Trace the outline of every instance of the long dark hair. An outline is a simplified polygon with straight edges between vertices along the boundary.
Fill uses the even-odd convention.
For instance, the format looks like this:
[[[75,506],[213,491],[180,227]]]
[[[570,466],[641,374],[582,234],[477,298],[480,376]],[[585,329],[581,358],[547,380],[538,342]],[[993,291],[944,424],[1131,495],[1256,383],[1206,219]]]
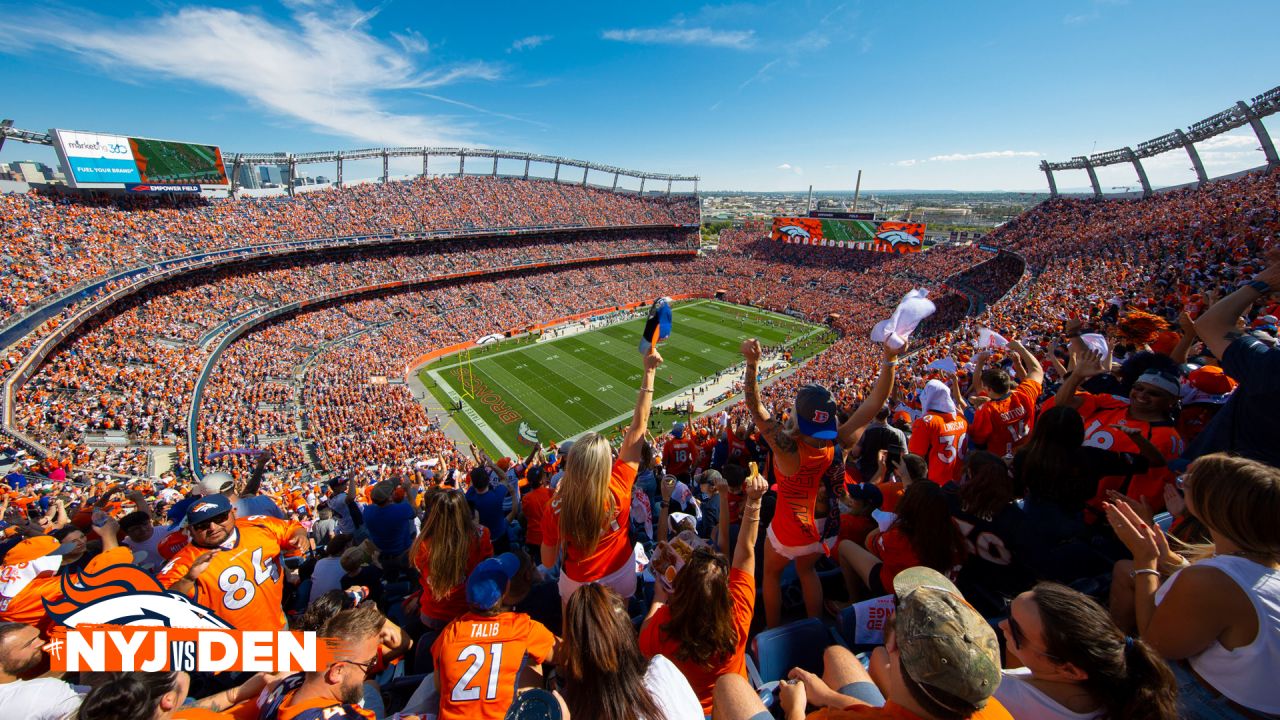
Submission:
[[[1079,453],[1085,437],[1083,418],[1074,408],[1056,406],[1046,411],[1037,419],[1028,444],[1017,452],[1015,466],[1017,473],[1016,484],[1024,486],[1030,498],[1058,505],[1068,511],[1080,510],[1096,490],[1083,476],[1080,468]]]
[[[1009,505],[1015,498],[1015,491],[1008,467],[1002,458],[986,451],[975,451],[968,455],[964,464],[964,479],[959,489],[959,493],[962,509],[970,514],[990,521]]]
[[[179,672],[132,672],[118,675],[105,683],[94,688],[86,695],[77,712],[77,717],[83,720],[134,720],[138,718],[151,718],[155,715],[161,699],[166,694],[175,690],[178,683]]]
[[[1177,683],[1171,671],[1157,652],[1141,639],[1128,637],[1116,626],[1107,610],[1087,595],[1056,583],[1040,583],[1033,588],[1032,596],[1041,616],[1046,653],[1062,663],[1070,663],[1088,675],[1080,684],[1096,701],[1101,701],[1107,720],[1171,720],[1178,718]]]
[[[906,535],[921,564],[946,575],[950,574],[955,566],[962,563],[968,552],[964,537],[952,519],[946,499],[940,486],[930,481],[920,481],[909,485],[896,507],[896,516],[890,528],[896,528]]]
[[[579,587],[569,599],[565,611],[564,636],[565,660],[557,659],[565,674],[565,700],[571,716],[599,720],[666,720],[666,716],[644,683],[648,662],[638,647],[635,632],[622,600],[613,590],[594,582]]]
[[[670,620],[660,627],[665,636],[680,641],[675,655],[677,659],[705,665],[721,660],[734,651],[739,639],[734,626],[732,600],[729,591],[729,562],[722,554],[700,549],[695,551],[676,579],[668,606],[670,610]]]

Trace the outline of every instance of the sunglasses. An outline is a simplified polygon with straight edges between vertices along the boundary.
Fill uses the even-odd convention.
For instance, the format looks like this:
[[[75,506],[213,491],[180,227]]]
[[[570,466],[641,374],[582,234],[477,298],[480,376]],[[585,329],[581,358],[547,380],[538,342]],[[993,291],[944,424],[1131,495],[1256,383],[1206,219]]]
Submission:
[[[1023,631],[1012,614],[1011,612],[1007,619],[1008,625],[1015,649],[1023,650],[1026,643],[1026,637]],[[1035,652],[1055,662],[1062,662],[1059,658],[1049,653],[1033,649],[1030,651]]]
[[[376,657],[367,662],[363,662],[363,663],[352,660],[339,660],[334,663],[344,663],[360,667],[365,674],[369,673],[371,669],[376,663]]]
[[[195,523],[190,527],[197,531],[206,531],[213,525],[220,525],[227,521],[227,520],[231,512],[226,512],[204,521]]]

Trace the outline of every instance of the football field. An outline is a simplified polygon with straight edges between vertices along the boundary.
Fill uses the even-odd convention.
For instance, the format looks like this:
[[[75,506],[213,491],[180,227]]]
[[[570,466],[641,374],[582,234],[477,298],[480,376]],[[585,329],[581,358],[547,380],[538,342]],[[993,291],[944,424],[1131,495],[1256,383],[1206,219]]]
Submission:
[[[638,343],[645,320],[641,317],[609,326],[542,342],[514,340],[442,359],[420,371],[423,383],[447,406],[460,399],[464,409],[453,417],[476,443],[502,455],[526,455],[536,440],[548,445],[590,430],[607,431],[629,421],[642,372]],[[655,379],[655,408],[688,397],[687,388],[710,381],[721,371],[742,362],[739,347],[743,338],[756,337],[766,346],[803,342],[806,350],[795,359],[818,352],[826,345],[813,342],[828,329],[783,315],[715,301],[700,300],[675,304],[672,336],[659,347],[664,359]]]

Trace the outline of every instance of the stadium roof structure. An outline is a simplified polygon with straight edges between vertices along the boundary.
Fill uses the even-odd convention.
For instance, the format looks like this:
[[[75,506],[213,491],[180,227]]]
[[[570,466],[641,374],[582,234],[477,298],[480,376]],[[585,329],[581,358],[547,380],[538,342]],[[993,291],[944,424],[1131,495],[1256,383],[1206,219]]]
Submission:
[[[383,167],[381,182],[389,179],[389,162],[391,158],[413,157],[422,159],[422,175],[427,175],[432,157],[457,158],[458,175],[464,174],[467,158],[493,161],[490,175],[498,175],[498,160],[524,161],[523,179],[529,179],[532,162],[554,165],[553,180],[560,182],[561,168],[579,168],[583,171],[581,179],[573,181],[586,187],[591,171],[613,176],[611,190],[617,191],[620,178],[633,178],[641,181],[639,193],[643,193],[646,181],[666,182],[666,194],[671,194],[674,183],[693,183],[692,192],[696,194],[700,177],[695,175],[680,175],[640,171],[565,157],[524,152],[482,148],[412,146],[391,148],[370,148],[299,153],[276,152],[272,153],[222,153],[229,160],[232,192],[238,187],[239,169],[244,166],[277,165],[289,167],[291,180],[287,189],[292,195],[297,165],[336,163],[336,185],[343,185],[343,162],[381,158]],[[9,139],[31,144],[54,145],[53,136],[49,133],[14,128],[12,120],[2,120],[0,124],[0,147]]]
[[[1280,86],[1253,97],[1251,104],[1240,101],[1230,107],[1191,125],[1185,131],[1178,129],[1139,144],[1136,150],[1128,147],[1096,153],[1089,156],[1078,156],[1066,161],[1057,162],[1041,161],[1040,168],[1046,175],[1052,196],[1058,195],[1053,172],[1061,170],[1087,170],[1095,197],[1103,194],[1095,171],[1096,167],[1127,163],[1134,166],[1145,196],[1152,195],[1152,188],[1141,163],[1142,159],[1180,148],[1187,152],[1201,185],[1209,180],[1194,144],[1249,124],[1256,135],[1269,167],[1280,164],[1275,147],[1260,119],[1280,111]]]

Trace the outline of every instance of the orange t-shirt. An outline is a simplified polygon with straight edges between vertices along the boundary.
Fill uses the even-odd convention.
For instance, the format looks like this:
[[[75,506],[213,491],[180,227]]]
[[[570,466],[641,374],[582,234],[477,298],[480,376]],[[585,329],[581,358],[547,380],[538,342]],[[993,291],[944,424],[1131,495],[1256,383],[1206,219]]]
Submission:
[[[869,549],[882,561],[880,572],[880,578],[882,586],[887,592],[892,592],[892,581],[900,571],[920,565],[920,560],[912,547],[909,539],[902,531],[895,527],[891,528],[875,537]]]
[[[1096,447],[1109,451],[1140,454],[1138,446],[1125,433],[1109,428],[1110,424],[1136,428],[1156,446],[1166,461],[1179,457],[1184,449],[1182,438],[1172,424],[1154,424],[1128,417],[1128,402],[1109,395],[1078,393],[1083,402],[1079,409],[1085,425],[1085,439],[1082,445]],[[1100,479],[1096,496],[1089,504],[1100,510],[1108,490],[1124,491],[1127,496],[1136,500],[1145,499],[1157,513],[1164,509],[1164,485],[1174,482],[1176,475],[1167,466],[1149,469],[1146,473],[1134,475],[1130,478],[1123,476],[1109,476]]]
[[[521,497],[521,507],[526,519],[526,544],[537,545],[542,544],[544,534],[543,527],[552,498],[552,493],[548,487],[543,485]]]
[[[18,622],[36,627],[45,638],[55,623],[44,607],[43,600],[55,602],[63,598],[61,587],[62,574],[55,569],[39,571],[43,564],[38,561],[32,561],[37,564],[30,572],[39,574],[22,585],[18,577],[23,569],[33,564],[28,563],[0,568],[0,588],[4,588],[4,592],[15,591],[12,597],[0,593],[0,622]],[[128,547],[121,546],[101,553],[85,565],[84,573],[94,573],[111,565],[133,563],[133,554]]]
[[[883,501],[880,509],[888,513],[895,513],[897,504],[905,492],[905,487],[903,483],[895,481],[877,483],[876,486],[882,493]]]
[[[737,636],[737,642],[733,652],[716,662],[709,664],[702,664],[676,658],[681,644],[679,638],[670,637],[663,632],[662,628],[671,618],[670,605],[663,605],[644,623],[639,636],[639,647],[646,657],[651,657],[660,654],[670,659],[683,674],[698,697],[707,716],[712,713],[714,687],[718,677],[727,674],[737,674],[746,678],[745,652],[755,607],[755,583],[752,575],[737,568],[731,568],[729,575],[729,590],[732,603],[732,623]]]
[[[286,628],[286,619],[282,608],[283,592],[280,556],[284,549],[292,547],[290,536],[302,527],[297,523],[264,516],[253,516],[236,521],[234,535],[219,548],[210,565],[196,581],[194,600],[210,609],[221,619],[239,630],[280,630]],[[161,570],[157,580],[168,589],[184,577],[196,559],[211,549],[189,544],[178,551]]]
[[[528,659],[531,664],[540,664],[550,657],[556,641],[555,636],[544,626],[523,613],[509,612],[491,616],[466,613],[446,627],[430,648],[440,692],[439,720],[503,720],[514,698],[518,675]]]
[[[780,544],[792,547],[801,547],[821,542],[821,538],[813,517],[817,494],[822,485],[822,478],[834,459],[834,446],[816,447],[800,440],[797,445],[801,465],[795,475],[787,476],[779,471],[775,460],[774,468],[777,479],[777,504],[770,528]]]
[[[861,704],[853,704],[843,709],[824,708],[808,715],[806,720],[923,720],[919,715],[891,701],[886,701],[884,707],[877,707]],[[1011,714],[992,696],[982,710],[970,716],[970,720],[1013,720]]]
[[[987,402],[976,410],[973,423],[969,429],[970,441],[997,455],[1003,456],[1010,455],[1030,433],[1034,421],[1035,403],[1042,390],[1041,383],[1029,378],[1022,381],[1008,397]]]
[[[962,416],[943,413],[930,413],[924,415],[914,422],[909,443],[909,452],[926,458],[928,462],[928,478],[937,484],[943,485],[958,478],[961,465],[960,457],[963,452],[967,429],[967,423]]]
[[[617,511],[608,528],[603,530],[595,549],[589,553],[582,549],[566,543],[566,556],[562,571],[572,580],[582,583],[598,580],[620,570],[632,557],[632,546],[629,541],[628,524],[632,490],[636,476],[637,468],[619,459],[612,466],[609,489]],[[559,511],[559,497],[551,501],[551,516],[543,527],[543,545],[556,545],[560,544]]]
[[[423,543],[412,560],[420,574],[422,590],[419,602],[419,611],[422,616],[439,621],[452,621],[467,611],[469,607],[465,595],[465,578],[446,595],[438,598],[434,596],[427,582],[429,574],[429,548],[427,543]],[[481,526],[472,541],[470,553],[467,563],[467,575],[481,562],[494,554],[488,529]]]

